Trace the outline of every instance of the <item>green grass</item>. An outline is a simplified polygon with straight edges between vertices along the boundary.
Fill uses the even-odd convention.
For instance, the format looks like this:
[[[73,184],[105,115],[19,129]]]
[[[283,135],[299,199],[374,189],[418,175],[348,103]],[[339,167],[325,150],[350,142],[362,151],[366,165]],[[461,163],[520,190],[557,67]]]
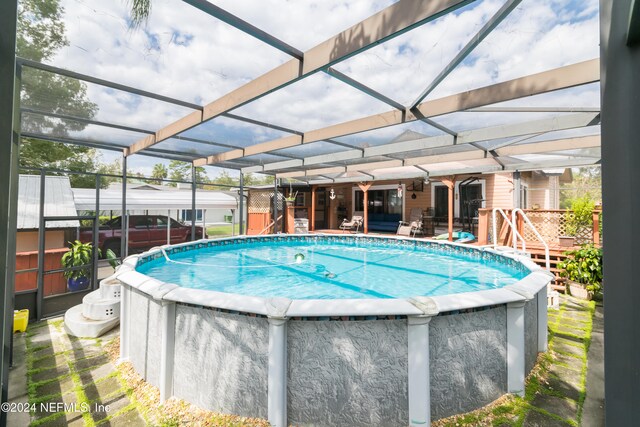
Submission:
[[[224,237],[232,235],[232,224],[224,225],[214,226],[207,228],[207,233],[210,238]],[[234,235],[239,235],[239,224],[235,224],[235,231]]]

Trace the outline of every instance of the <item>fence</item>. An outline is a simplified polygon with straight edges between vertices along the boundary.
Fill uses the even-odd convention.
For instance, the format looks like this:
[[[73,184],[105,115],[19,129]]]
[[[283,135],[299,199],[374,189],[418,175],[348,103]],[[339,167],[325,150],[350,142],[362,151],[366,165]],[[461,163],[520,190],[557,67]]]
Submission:
[[[568,235],[567,229],[574,216],[573,212],[568,210],[555,210],[529,209],[524,211],[537,230],[546,242],[551,245],[559,243],[559,237]],[[578,228],[574,236],[576,245],[588,243],[598,245],[602,244],[601,226],[602,210],[594,210],[589,224]],[[479,209],[479,224],[478,239],[480,244],[487,244],[493,242],[492,209]],[[537,239],[529,228],[523,226],[522,221],[517,221],[518,231],[527,242],[537,242]],[[504,241],[505,233],[502,233],[504,221],[502,217],[498,214],[496,224],[499,243],[504,246],[510,243]],[[504,210],[510,216],[511,210]]]

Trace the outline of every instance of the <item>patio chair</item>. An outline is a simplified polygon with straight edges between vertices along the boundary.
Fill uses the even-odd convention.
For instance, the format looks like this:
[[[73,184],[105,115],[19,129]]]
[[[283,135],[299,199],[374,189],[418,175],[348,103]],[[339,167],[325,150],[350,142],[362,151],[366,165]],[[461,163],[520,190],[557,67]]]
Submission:
[[[357,234],[360,227],[363,223],[363,217],[362,212],[355,212],[350,221],[345,218],[339,227],[344,232],[348,230],[352,230],[355,228]]]
[[[412,208],[410,212],[409,219],[408,221],[401,221],[400,220],[396,235],[401,235],[413,237],[418,233],[423,233],[423,223],[422,210],[419,208]]]

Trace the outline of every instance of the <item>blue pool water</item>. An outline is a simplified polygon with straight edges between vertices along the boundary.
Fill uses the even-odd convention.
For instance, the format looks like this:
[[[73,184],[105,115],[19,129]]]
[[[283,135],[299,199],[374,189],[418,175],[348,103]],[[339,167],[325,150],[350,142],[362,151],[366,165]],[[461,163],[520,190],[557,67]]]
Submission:
[[[170,262],[163,258],[144,263],[135,270],[162,281],[177,284],[183,287],[263,297],[285,297],[293,299],[397,298],[442,295],[499,288],[514,283],[527,275],[530,271],[493,260],[481,259],[478,255],[457,253],[450,250],[434,250],[424,247],[373,244],[359,245],[351,243],[312,241],[276,242],[262,242],[210,247],[169,255]]]

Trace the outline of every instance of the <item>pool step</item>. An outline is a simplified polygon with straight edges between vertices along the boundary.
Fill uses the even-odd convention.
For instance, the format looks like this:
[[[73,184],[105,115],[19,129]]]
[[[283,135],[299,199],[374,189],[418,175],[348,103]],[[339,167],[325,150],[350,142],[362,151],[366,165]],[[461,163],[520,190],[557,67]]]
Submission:
[[[82,312],[86,318],[94,320],[107,320],[115,317],[119,317],[120,313],[120,298],[104,298],[101,288],[84,296],[82,306],[83,307]]]
[[[120,309],[120,300],[121,290],[119,281],[112,277],[108,277],[100,282],[100,288],[84,296],[82,304],[73,307],[66,312],[64,320],[65,328],[69,334],[73,336],[94,338],[98,337],[114,327],[119,323]]]
[[[64,326],[68,334],[79,337],[96,338],[102,335],[119,324],[119,317],[117,317],[105,320],[95,320],[87,319],[83,314],[83,305],[81,304],[73,307],[66,312],[64,318]]]

